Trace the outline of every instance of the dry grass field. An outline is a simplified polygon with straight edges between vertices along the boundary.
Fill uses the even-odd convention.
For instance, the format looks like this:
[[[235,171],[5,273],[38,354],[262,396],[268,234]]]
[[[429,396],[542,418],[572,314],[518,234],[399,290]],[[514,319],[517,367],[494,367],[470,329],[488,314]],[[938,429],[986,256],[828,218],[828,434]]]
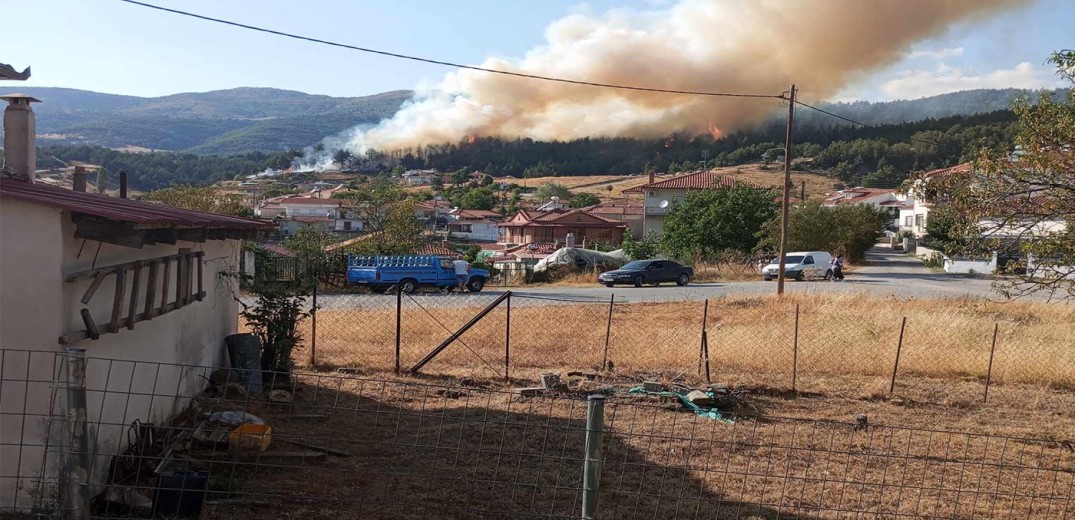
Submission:
[[[783,181],[783,170],[776,166],[771,166],[766,170],[762,164],[749,164],[740,166],[716,168],[712,170],[721,175],[725,175],[763,186],[780,186]],[[573,191],[592,193],[604,199],[624,197],[621,191],[648,183],[648,176],[638,175],[639,176],[613,177],[607,182],[594,186],[585,186],[578,188],[573,188]],[[796,188],[795,195],[798,196],[800,183],[806,182],[807,198],[812,199],[820,199],[831,193],[835,192],[834,179],[813,173],[792,173],[792,180]],[[669,175],[658,176],[657,181],[673,178]],[[580,179],[594,178],[598,177],[581,177]],[[610,185],[613,188],[611,192],[607,189]],[[551,179],[564,179],[560,177]]]

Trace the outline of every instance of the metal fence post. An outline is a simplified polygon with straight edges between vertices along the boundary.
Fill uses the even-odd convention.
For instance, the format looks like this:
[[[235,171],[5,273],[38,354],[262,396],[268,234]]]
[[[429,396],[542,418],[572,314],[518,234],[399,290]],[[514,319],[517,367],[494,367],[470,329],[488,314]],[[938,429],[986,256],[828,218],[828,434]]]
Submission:
[[[318,288],[319,282],[315,279],[312,295],[311,322],[311,344],[309,362],[310,367],[316,367],[316,356],[317,334],[317,314],[318,302],[317,304]]]
[[[700,370],[704,364],[705,375],[707,383],[711,383],[709,354],[707,329],[709,300],[707,298],[704,303],[703,312],[703,319],[701,335],[700,354]]]
[[[800,308],[800,304],[796,303],[796,307],[794,325],[793,350],[793,364],[791,389],[793,393],[797,393],[797,366],[798,350],[799,330]]]
[[[506,300],[506,310],[505,333],[505,366],[505,381],[510,382],[510,351],[511,329],[511,292],[508,290],[508,296]]]
[[[587,403],[587,422],[586,427],[582,506],[582,520],[591,520],[596,517],[599,494],[602,454],[603,420],[605,399],[605,395],[589,395]]]
[[[68,458],[65,477],[69,486],[66,495],[66,512],[65,517],[69,520],[88,520],[90,516],[90,493],[89,486],[91,461],[87,419],[86,366],[85,349],[69,348],[63,354],[65,362],[67,410],[67,419],[69,426],[70,453]]]
[[[897,348],[893,370],[890,387],[889,395],[891,396],[894,391],[899,362],[904,336],[904,334],[907,318],[903,317],[902,319]]]
[[[999,323],[995,323],[988,365],[983,398],[983,402],[987,402],[989,389],[991,381],[991,375],[993,364],[995,351],[999,329]]]
[[[401,372],[401,327],[402,305],[402,297],[403,293],[400,284],[396,284],[396,324],[395,347],[395,373],[398,374]]]
[[[610,298],[609,310],[608,314],[606,330],[606,335],[603,354],[603,359],[601,369],[606,371],[608,368],[608,355],[610,340],[611,327],[614,305],[614,293]]]

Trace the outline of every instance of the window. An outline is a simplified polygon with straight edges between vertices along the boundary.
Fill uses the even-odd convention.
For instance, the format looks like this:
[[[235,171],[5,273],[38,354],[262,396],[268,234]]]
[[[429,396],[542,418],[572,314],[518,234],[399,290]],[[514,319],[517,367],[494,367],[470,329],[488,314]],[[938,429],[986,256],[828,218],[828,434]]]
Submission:
[[[812,256],[807,256],[803,262],[803,264],[811,265],[814,264],[814,260],[813,260]]]
[[[346,219],[343,223],[343,230],[346,231],[351,231],[352,229],[352,222]]]
[[[904,225],[907,227],[911,227],[913,224],[913,217],[911,216],[906,216],[905,219]]]
[[[924,224],[924,215],[916,215],[915,218],[915,227],[921,228]]]
[[[651,263],[649,267],[652,269],[662,269],[664,268],[664,264],[665,263],[657,261],[659,262],[655,262]]]

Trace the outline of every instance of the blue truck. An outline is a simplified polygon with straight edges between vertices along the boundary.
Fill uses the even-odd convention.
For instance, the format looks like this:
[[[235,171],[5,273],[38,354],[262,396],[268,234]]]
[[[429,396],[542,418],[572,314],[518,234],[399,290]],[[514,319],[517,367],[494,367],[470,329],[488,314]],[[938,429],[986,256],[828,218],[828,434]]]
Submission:
[[[384,293],[390,288],[397,285],[402,292],[410,294],[422,287],[429,287],[450,290],[458,285],[452,260],[444,257],[420,255],[392,256],[368,256],[348,255],[347,279],[349,284],[367,285],[373,293]],[[470,292],[480,292],[489,279],[489,271],[471,268],[466,288]]]

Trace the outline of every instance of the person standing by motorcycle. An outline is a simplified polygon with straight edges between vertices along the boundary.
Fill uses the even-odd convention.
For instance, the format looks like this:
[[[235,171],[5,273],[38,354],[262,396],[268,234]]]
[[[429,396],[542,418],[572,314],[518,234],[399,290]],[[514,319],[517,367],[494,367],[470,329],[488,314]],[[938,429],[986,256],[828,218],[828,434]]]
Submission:
[[[839,254],[831,261],[832,279],[835,281],[844,281],[844,276],[843,271],[844,265],[843,254]]]

